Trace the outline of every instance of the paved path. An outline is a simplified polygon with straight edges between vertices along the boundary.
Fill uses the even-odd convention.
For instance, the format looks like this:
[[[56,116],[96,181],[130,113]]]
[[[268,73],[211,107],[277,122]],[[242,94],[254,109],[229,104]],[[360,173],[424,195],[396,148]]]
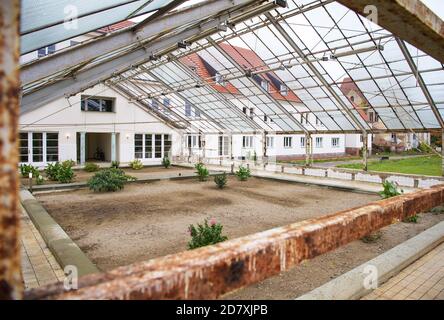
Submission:
[[[33,288],[59,281],[63,281],[64,277],[64,273],[52,254],[47,247],[43,239],[26,212],[22,206],[21,208],[21,244],[22,266],[22,272],[25,288],[26,289]]]
[[[325,167],[323,168],[337,167],[338,165],[353,164],[362,164],[364,160],[360,159],[354,160],[335,161],[329,162],[314,162],[313,165],[315,167]],[[405,156],[390,156],[389,159],[392,160],[398,160],[411,158],[428,156],[426,155],[409,155]],[[374,156],[370,158],[369,157],[368,162],[376,162],[380,161],[381,156],[375,157]]]
[[[363,300],[444,300],[444,243],[433,250],[413,263],[370,294],[364,297]]]

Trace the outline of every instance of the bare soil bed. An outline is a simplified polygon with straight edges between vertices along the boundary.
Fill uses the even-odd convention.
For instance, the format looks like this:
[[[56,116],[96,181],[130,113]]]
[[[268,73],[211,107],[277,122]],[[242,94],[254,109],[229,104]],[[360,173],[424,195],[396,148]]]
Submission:
[[[422,232],[436,224],[444,220],[444,214],[423,213],[419,215],[419,222],[415,224],[401,222],[387,227],[381,230],[381,237],[373,243],[365,243],[360,240],[351,243],[338,249],[305,262],[288,271],[266,280],[224,296],[223,299],[259,299],[263,300],[274,299],[294,299],[316,288],[387,251],[392,248]]]
[[[218,190],[213,181],[199,182],[195,179],[161,181],[145,184],[130,184],[122,191],[114,193],[94,193],[88,190],[40,194],[38,198],[46,209],[95,264],[103,271],[131,263],[186,250],[189,239],[188,226],[202,221],[206,218],[214,218],[224,225],[224,232],[230,239],[303,220],[317,217],[358,206],[379,199],[376,195],[355,193],[320,187],[254,178],[242,183],[233,177],[229,177],[227,189]]]
[[[171,175],[171,174],[188,173],[196,171],[192,168],[189,168],[173,166],[167,169],[161,166],[147,166],[139,170],[134,170],[130,168],[122,168],[127,174],[135,177],[139,179],[147,178],[151,175],[157,175],[165,173]],[[75,176],[73,182],[86,182],[97,172],[87,172],[82,169],[74,169]],[[57,184],[60,182],[46,179],[46,174],[42,171],[42,175],[45,179],[43,184]],[[21,178],[20,180],[22,185],[26,186],[29,185],[29,178]],[[32,183],[35,184],[35,179]]]

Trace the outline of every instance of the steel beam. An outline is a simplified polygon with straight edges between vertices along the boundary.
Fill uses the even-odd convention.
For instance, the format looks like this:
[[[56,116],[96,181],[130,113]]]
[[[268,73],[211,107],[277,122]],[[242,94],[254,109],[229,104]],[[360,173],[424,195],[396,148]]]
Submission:
[[[265,15],[272,24],[284,38],[295,51],[299,57],[303,60],[316,77],[324,86],[336,101],[339,105],[346,113],[350,118],[353,123],[363,132],[368,131],[362,125],[356,117],[350,110],[333,88],[328,84],[328,82],[311,61],[307,58],[302,50],[279,23],[270,13],[266,13]]]
[[[20,87],[19,74],[19,46],[20,0],[11,0],[9,1],[0,1],[0,28],[2,32],[0,36],[0,163],[0,193],[1,197],[0,206],[0,300],[21,299],[23,292],[23,281],[21,275],[19,225],[20,220],[18,162],[18,137],[19,91]]]
[[[425,83],[422,76],[419,71],[410,54],[406,45],[402,39],[396,38],[396,41],[402,52],[419,85],[431,108],[440,126],[444,129],[444,122],[442,117]]]
[[[127,29],[110,34],[102,38],[96,39],[74,47],[63,50],[50,56],[45,57],[36,61],[22,66],[21,75],[22,86],[61,71],[94,59],[99,55],[110,53],[135,44],[143,42],[160,33],[165,33],[217,14],[223,11],[231,9],[237,6],[242,6],[254,2],[251,0],[210,0],[158,18],[150,23],[139,26],[135,26],[135,32],[131,29]]]
[[[398,37],[408,42],[436,59],[444,64],[444,23],[435,13],[419,0],[374,0],[370,1],[366,0],[336,0],[340,3],[365,17],[369,16],[372,10],[377,9],[376,15],[377,19],[376,23],[383,27]]]
[[[277,100],[267,91],[261,86],[249,77],[246,76],[250,83],[251,83],[257,88],[280,109],[280,111],[284,114],[300,128],[303,132],[308,133],[308,131],[288,110]],[[240,64],[236,61],[217,44],[212,38],[208,37],[207,41],[212,44],[214,48],[228,60],[231,64],[237,68],[240,72],[245,73],[246,69],[245,71]]]

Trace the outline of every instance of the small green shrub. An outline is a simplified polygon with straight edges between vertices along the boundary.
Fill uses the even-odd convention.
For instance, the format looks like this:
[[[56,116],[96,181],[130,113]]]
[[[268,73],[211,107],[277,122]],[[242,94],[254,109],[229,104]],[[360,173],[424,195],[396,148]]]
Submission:
[[[224,172],[223,174],[217,175],[214,177],[214,181],[218,187],[219,189],[223,189],[226,186],[227,182],[227,174]]]
[[[206,181],[209,175],[209,170],[205,167],[203,163],[199,163],[195,165],[195,169],[197,170],[196,174],[197,172],[200,181]]]
[[[137,159],[132,161],[131,161],[129,165],[130,165],[130,167],[134,170],[141,170],[143,167],[143,162],[142,164],[141,160]]]
[[[66,160],[62,162],[62,166],[73,167],[75,167],[73,166],[77,163],[73,160]]]
[[[73,181],[74,176],[74,172],[71,166],[67,165],[68,166],[60,165],[57,172],[56,180],[62,183],[69,183]]]
[[[410,216],[403,219],[403,222],[408,223],[418,223],[419,217],[416,213],[415,215]]]
[[[53,181],[57,181],[57,176],[59,169],[61,165],[59,162],[55,162],[57,163],[49,163],[45,169],[46,176],[51,180]]]
[[[221,242],[225,241],[229,238],[227,236],[223,236],[222,233],[223,226],[212,219],[209,224],[206,219],[203,224],[197,224],[197,227],[190,225],[188,229],[189,233],[192,238],[188,244],[188,249],[193,249],[206,246],[215,244]]]
[[[38,174],[40,175],[36,176],[36,184],[38,185],[42,185],[44,183],[44,179],[42,175]]]
[[[118,161],[112,161],[111,164],[111,168],[116,168],[116,169],[120,167],[120,162]]]
[[[444,213],[444,206],[439,206],[434,208],[430,211],[435,215],[442,214]]]
[[[108,168],[98,172],[92,177],[87,182],[89,188],[95,192],[114,192],[123,189],[125,182],[135,180],[135,178],[125,174],[123,170],[116,168]]]
[[[72,164],[71,160],[69,160],[61,163],[59,162],[53,163],[49,163],[45,169],[45,172],[48,178],[49,179],[53,181],[58,181],[64,183],[69,183],[73,181],[74,176],[74,172],[72,168]]]
[[[236,171],[236,175],[240,181],[244,181],[248,180],[248,179],[251,175],[250,170],[248,168],[241,166],[240,166],[238,171]]]
[[[427,143],[421,142],[419,145],[418,149],[422,152],[425,153],[431,153],[433,150]]]
[[[95,172],[99,171],[100,167],[97,164],[93,163],[85,163],[84,168],[85,171],[88,172]]]
[[[171,166],[171,162],[169,158],[165,157],[162,160],[162,164],[165,168],[169,168]]]
[[[20,166],[20,170],[22,177],[27,178],[29,177],[29,173],[31,173],[32,171],[33,177],[38,176],[39,172],[38,168],[33,166],[34,165],[28,164],[21,164]]]
[[[399,190],[397,184],[394,182],[388,181],[388,180],[383,182],[383,191],[379,192],[379,195],[384,199],[385,199],[400,195],[403,193],[403,189]]]

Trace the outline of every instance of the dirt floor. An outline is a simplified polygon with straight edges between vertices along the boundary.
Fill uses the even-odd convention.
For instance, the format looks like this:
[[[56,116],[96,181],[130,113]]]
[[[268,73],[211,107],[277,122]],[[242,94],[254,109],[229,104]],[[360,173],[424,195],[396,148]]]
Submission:
[[[388,250],[420,233],[434,225],[444,220],[444,214],[425,213],[420,215],[419,222],[415,224],[401,222],[387,227],[381,230],[381,238],[371,243],[365,243],[360,240],[353,242],[334,251],[320,256],[305,262],[298,266],[273,278],[270,278],[262,282],[239,290],[223,297],[223,299],[261,299],[265,300],[282,299],[293,299],[314,289],[387,251]]]
[[[169,174],[185,172],[188,173],[196,171],[192,168],[189,168],[173,166],[167,169],[162,166],[148,166],[138,170],[134,170],[130,168],[122,168],[127,174],[135,177],[139,179],[146,178],[151,174],[160,174],[165,173]],[[85,182],[97,172],[87,172],[82,169],[74,169],[75,176],[74,177],[73,183],[78,182]],[[57,184],[60,182],[46,179],[46,174],[42,171],[42,175],[45,179],[43,184],[47,185],[50,184]],[[20,180],[22,185],[26,186],[29,185],[29,178],[21,178]],[[35,186],[35,178],[33,183]]]
[[[189,239],[188,226],[202,221],[206,218],[214,218],[223,224],[226,235],[231,239],[291,223],[332,213],[361,205],[380,198],[375,195],[353,193],[326,188],[254,178],[242,183],[233,177],[229,177],[227,189],[219,190],[211,179],[206,182],[199,182],[195,179],[168,181],[161,181],[145,184],[128,184],[123,191],[114,193],[94,193],[88,190],[40,194],[38,198],[46,209],[70,236],[100,269],[107,270],[123,265],[186,250]]]

